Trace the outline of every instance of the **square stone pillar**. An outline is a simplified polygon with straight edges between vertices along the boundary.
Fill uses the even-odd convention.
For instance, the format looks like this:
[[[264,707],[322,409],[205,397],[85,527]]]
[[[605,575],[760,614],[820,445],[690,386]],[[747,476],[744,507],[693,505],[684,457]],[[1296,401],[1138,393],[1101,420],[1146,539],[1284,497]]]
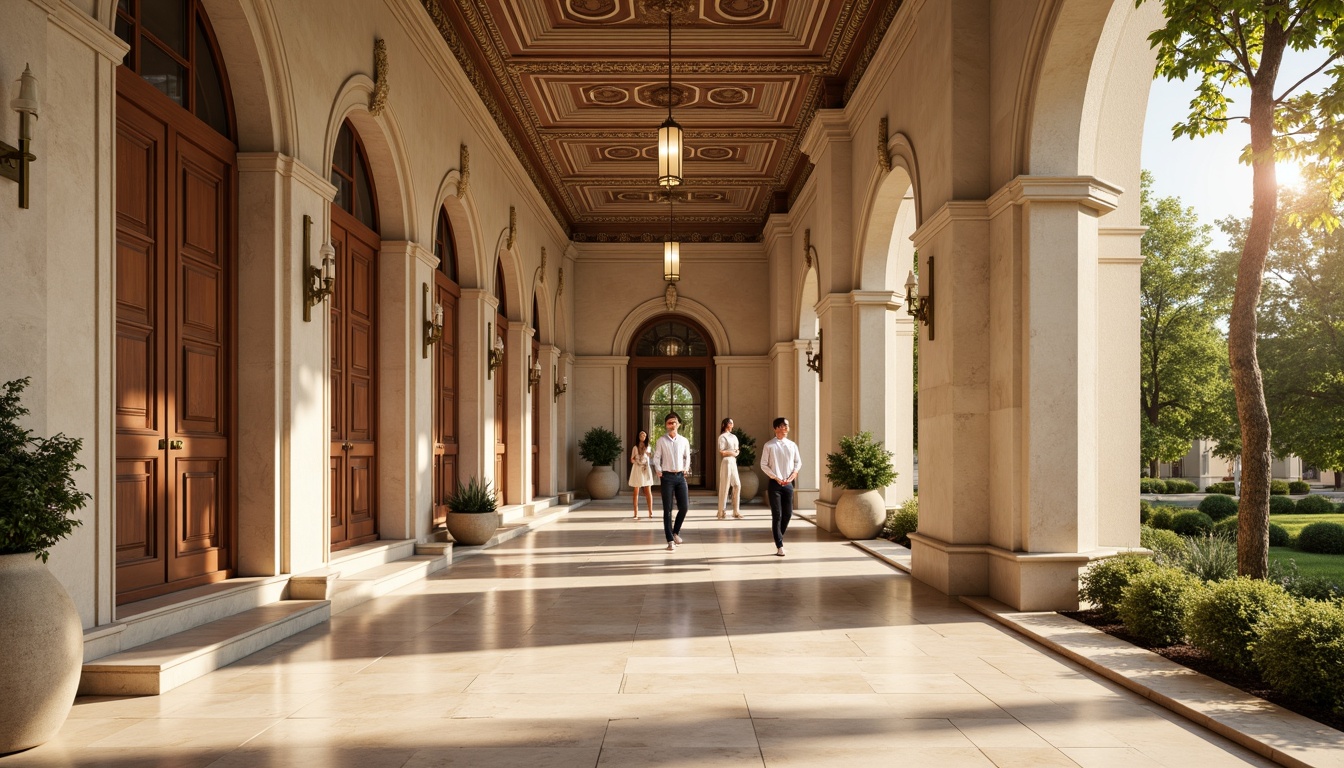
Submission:
[[[818,384],[820,407],[818,422],[819,432],[819,497],[816,503],[816,520],[819,527],[835,533],[834,512],[835,504],[844,489],[835,488],[826,480],[824,466],[825,454],[839,450],[839,438],[851,433],[855,420],[855,376],[859,351],[855,344],[854,317],[851,294],[824,295],[818,305],[818,313],[824,344],[822,351],[824,374]],[[814,375],[804,367],[808,376]]]
[[[539,460],[539,490],[542,497],[556,496],[560,489],[560,454],[563,450],[564,441],[560,439],[558,432],[559,425],[560,397],[555,392],[561,351],[555,345],[541,345],[538,352],[538,361],[541,366],[541,380],[532,393],[533,398],[540,398],[538,430]]]
[[[900,294],[883,291],[856,291],[852,293],[854,327],[859,353],[854,361],[859,370],[855,382],[856,420],[853,432],[868,431],[893,453],[893,465],[898,474],[895,482],[882,490],[887,506],[897,506],[913,495],[914,448],[913,441],[914,332],[912,319],[906,312]]]
[[[493,480],[494,462],[493,416],[494,412],[493,381],[486,377],[487,356],[490,345],[486,338],[488,323],[493,323],[496,316],[496,300],[488,290],[474,288],[462,288],[458,308],[459,329],[458,340],[458,409],[462,417],[458,425],[459,446],[458,463],[458,477],[464,482],[473,476],[480,481]]]
[[[507,446],[506,458],[508,479],[505,495],[508,504],[521,504],[531,500],[531,403],[526,370],[531,348],[532,330],[525,321],[511,321],[506,332],[506,349],[503,367],[508,369],[508,382],[505,397],[507,412],[505,442]]]
[[[429,250],[414,242],[382,240],[379,253],[378,360],[378,528],[380,537],[386,539],[411,539],[429,529],[428,459],[430,430],[427,419],[422,434],[417,433],[416,400],[429,401],[429,362],[421,357],[422,312],[421,283],[432,279],[432,269],[437,260]],[[425,465],[424,484],[420,483],[417,465],[422,459]],[[423,514],[424,526],[417,528],[416,515]],[[425,455],[421,460],[416,444],[418,437]],[[417,380],[418,372],[426,374],[423,384]],[[417,484],[424,493],[417,495]]]

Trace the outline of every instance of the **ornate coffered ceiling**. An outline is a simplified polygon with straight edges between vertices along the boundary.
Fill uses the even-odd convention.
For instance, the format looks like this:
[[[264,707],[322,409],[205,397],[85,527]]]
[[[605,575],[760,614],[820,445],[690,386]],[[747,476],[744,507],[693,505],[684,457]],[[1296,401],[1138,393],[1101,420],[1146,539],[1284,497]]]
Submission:
[[[758,240],[767,215],[783,208],[809,172],[798,145],[817,108],[843,106],[902,0],[422,0],[432,19],[557,216],[579,241],[659,241],[666,235],[668,210],[656,184],[656,132],[672,99],[674,117],[686,130],[685,184],[678,188],[675,210],[679,240]],[[667,89],[667,4],[673,7],[673,89]]]

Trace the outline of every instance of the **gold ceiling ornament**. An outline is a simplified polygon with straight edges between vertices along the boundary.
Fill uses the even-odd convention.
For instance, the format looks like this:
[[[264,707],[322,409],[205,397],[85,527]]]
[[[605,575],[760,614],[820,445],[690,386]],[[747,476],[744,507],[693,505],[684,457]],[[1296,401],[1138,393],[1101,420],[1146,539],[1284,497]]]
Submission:
[[[470,177],[470,173],[469,164],[470,158],[468,146],[463,142],[460,146],[460,159],[459,163],[460,173],[457,192],[457,196],[460,200],[465,196],[468,188]]]
[[[374,72],[375,88],[370,97],[369,106],[369,113],[376,117],[382,114],[385,108],[390,87],[389,75],[390,69],[385,39],[375,39],[374,48]]]
[[[558,271],[558,282],[556,296],[558,307],[558,300],[563,295],[564,285],[564,273],[563,266],[561,266]]]
[[[879,122],[877,150],[878,154],[878,161],[879,165],[884,172],[890,172],[892,169],[892,161],[889,149],[889,128],[888,117],[883,116]]]
[[[513,250],[516,240],[517,226],[516,215],[516,211],[515,207],[511,205],[509,209],[509,215],[508,234],[506,242],[506,249]]]
[[[812,245],[810,237],[810,227],[804,230],[804,244],[805,268],[810,270],[814,265],[814,254],[817,255],[817,265],[819,269],[819,255],[815,247]]]
[[[547,250],[545,246],[541,246],[541,257],[540,264],[536,270],[534,276],[534,283],[544,283],[547,261]]]

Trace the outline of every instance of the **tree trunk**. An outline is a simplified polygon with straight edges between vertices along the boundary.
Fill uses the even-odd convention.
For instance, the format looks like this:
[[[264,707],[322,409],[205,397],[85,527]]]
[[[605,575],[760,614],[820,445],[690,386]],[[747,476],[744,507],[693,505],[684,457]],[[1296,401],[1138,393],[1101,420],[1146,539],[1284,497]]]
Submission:
[[[1160,474],[1160,463],[1156,458],[1149,461],[1149,476],[1153,478],[1158,478]]]
[[[1271,476],[1270,426],[1257,354],[1257,311],[1277,206],[1277,186],[1273,152],[1274,87],[1286,40],[1280,21],[1269,19],[1266,24],[1261,65],[1251,83],[1250,123],[1254,186],[1252,218],[1238,268],[1228,336],[1230,365],[1242,440],[1238,545],[1238,571],[1240,575],[1264,579],[1268,570],[1269,496]]]
[[[1334,471],[1334,486],[1335,490],[1340,490],[1344,485],[1344,470],[1337,468]]]

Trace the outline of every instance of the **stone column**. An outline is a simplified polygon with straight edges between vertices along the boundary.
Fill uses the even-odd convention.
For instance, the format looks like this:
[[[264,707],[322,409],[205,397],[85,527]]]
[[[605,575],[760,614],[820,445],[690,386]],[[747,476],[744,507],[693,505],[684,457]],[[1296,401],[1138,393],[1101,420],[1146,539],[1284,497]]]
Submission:
[[[802,466],[795,484],[795,503],[798,508],[815,508],[819,497],[819,483],[824,469],[823,456],[820,449],[819,394],[819,374],[807,368],[807,352],[809,340],[796,339],[791,342],[779,345],[781,359],[785,362],[780,366],[780,370],[787,366],[786,374],[795,385],[796,397],[796,412],[792,416],[794,428],[792,437],[799,447]],[[759,443],[763,445],[772,435],[768,433]]]
[[[482,481],[493,480],[493,453],[494,443],[493,424],[494,404],[492,382],[485,376],[489,344],[486,338],[487,326],[496,316],[496,300],[488,290],[463,288],[459,299],[458,395],[459,413],[463,416],[458,426],[459,443],[458,476],[463,479],[474,477]]]
[[[883,490],[887,506],[896,506],[913,495],[913,321],[906,313],[899,294],[886,291],[854,291],[852,295],[858,371],[855,383],[856,419],[853,432],[867,431],[894,453],[893,464],[898,474],[895,482]]]
[[[554,392],[559,376],[558,370],[560,357],[560,349],[554,345],[542,344],[538,352],[538,361],[541,367],[541,380],[532,393],[533,397],[540,398],[538,443],[540,450],[539,464],[540,472],[539,485],[540,495],[544,497],[556,496],[560,489],[560,455],[564,450],[564,441],[560,438],[559,403],[560,397]]]
[[[384,539],[408,539],[428,530],[429,510],[423,510],[424,526],[418,529],[415,520],[421,500],[415,486],[419,480],[417,440],[424,445],[427,454],[430,431],[426,422],[423,434],[417,432],[416,400],[428,398],[429,383],[427,377],[417,390],[417,373],[428,373],[428,361],[421,357],[421,283],[433,277],[431,271],[436,260],[431,251],[414,242],[382,240],[379,256],[378,399],[379,536]],[[426,492],[424,504],[430,503]]]
[[[508,449],[506,456],[508,480],[506,498],[510,504],[523,504],[531,500],[531,405],[526,369],[531,348],[532,330],[526,321],[510,321],[506,334],[506,351],[503,365],[508,368],[508,384],[505,398],[508,412],[506,442]]]
[[[1143,259],[1140,245],[1144,227],[1104,227],[1100,229],[1098,279],[1098,349],[1103,351],[1098,360],[1098,393],[1101,421],[1098,432],[1098,476],[1099,544],[1104,547],[1132,548],[1140,546],[1135,515],[1139,496],[1133,459],[1140,454],[1140,429],[1138,409],[1110,408],[1107,403],[1124,403],[1140,387],[1140,271]],[[1209,455],[1201,452],[1200,471],[1202,483],[1208,472]]]
[[[558,378],[567,389],[556,398],[557,442],[554,448],[557,458],[557,491],[573,491],[577,486],[574,474],[574,468],[577,457],[577,438],[574,427],[574,410],[572,404],[573,394],[570,390],[574,379],[574,355],[569,352],[558,352]]]
[[[824,344],[822,351],[824,375],[819,378],[818,460],[823,463],[826,454],[838,450],[840,437],[851,433],[855,419],[855,376],[859,351],[855,344],[852,297],[849,293],[824,295],[817,308]],[[835,488],[825,479],[823,466],[818,480],[819,496],[816,506],[816,521],[819,526],[829,531],[836,531],[834,520],[835,505],[844,489]],[[815,375],[805,368],[805,358],[803,370],[809,376]]]

